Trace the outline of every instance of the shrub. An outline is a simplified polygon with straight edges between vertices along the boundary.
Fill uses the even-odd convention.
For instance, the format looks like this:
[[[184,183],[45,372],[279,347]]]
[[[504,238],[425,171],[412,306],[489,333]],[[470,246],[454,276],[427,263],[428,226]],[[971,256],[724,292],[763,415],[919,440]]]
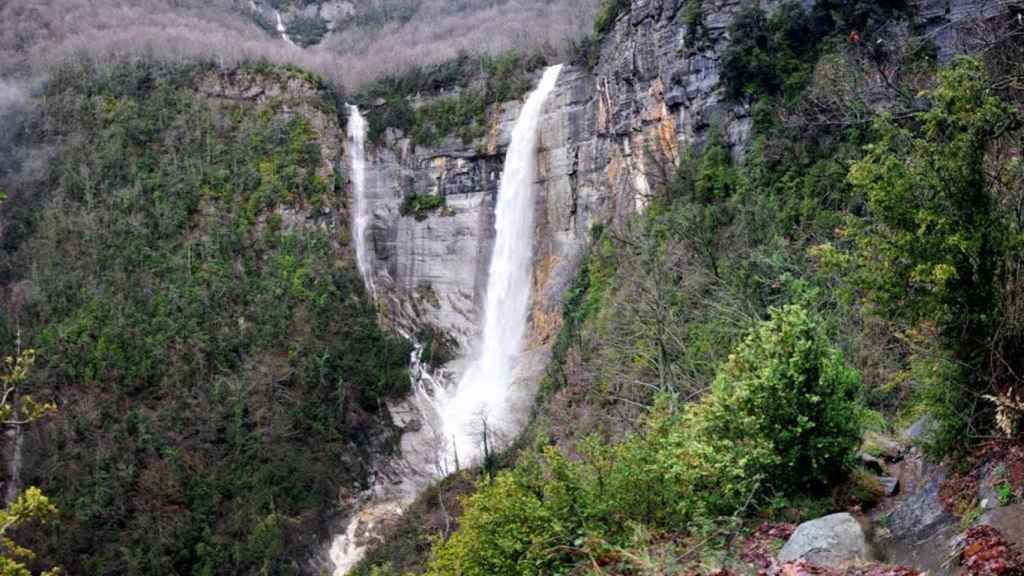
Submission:
[[[622,12],[629,9],[629,0],[604,0],[599,10],[594,23],[594,32],[596,36],[601,37],[611,30],[618,18]]]
[[[800,306],[790,305],[772,312],[771,317],[748,335],[719,372],[710,395],[702,409],[708,411],[709,434],[736,439],[759,438],[773,447],[773,457],[763,462],[761,471],[775,487],[789,491],[806,487],[820,487],[845,475],[848,458],[860,440],[859,374],[846,364],[840,353],[828,340],[817,318]]]
[[[405,198],[400,208],[400,212],[402,216],[413,216],[418,222],[426,219],[430,213],[441,209],[446,206],[446,197],[437,195],[414,195]]]

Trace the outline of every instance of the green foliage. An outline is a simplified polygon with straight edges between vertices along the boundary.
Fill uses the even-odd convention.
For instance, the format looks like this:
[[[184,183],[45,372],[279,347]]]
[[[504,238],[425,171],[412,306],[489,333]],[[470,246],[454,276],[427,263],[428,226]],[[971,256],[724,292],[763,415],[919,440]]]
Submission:
[[[357,489],[365,482],[370,456],[391,449],[383,400],[406,393],[408,345],[382,332],[357,272],[331,233],[316,223],[322,210],[341,212],[341,199],[326,174],[312,112],[332,119],[331,99],[303,99],[304,113],[284,97],[261,104],[208,98],[195,86],[210,73],[262,83],[295,82],[293,71],[252,67],[225,72],[206,66],[176,67],[141,60],[104,67],[81,65],[61,69],[44,93],[46,128],[38,136],[56,152],[49,172],[29,186],[45,200],[25,234],[1,260],[12,282],[32,281],[34,298],[17,311],[19,324],[36,328],[22,336],[42,353],[30,385],[40,398],[61,398],[67,405],[39,438],[46,446],[26,446],[25,479],[51,494],[63,513],[60,524],[32,530],[38,552],[76,574],[294,573],[320,543],[317,538],[334,514],[339,491]],[[303,216],[295,226],[283,226],[280,207]]]
[[[798,2],[791,1],[783,4],[769,17],[762,9],[756,6],[748,8],[738,15],[731,26],[730,37],[734,39],[722,57],[722,80],[730,97],[735,98],[783,95],[789,97],[795,96],[805,85],[812,69],[820,38],[813,32],[811,19]]]
[[[861,416],[858,401],[861,383],[859,374],[847,364],[825,335],[818,319],[799,306],[791,305],[773,312],[770,320],[764,323],[741,343],[718,374],[707,405],[714,415],[709,418],[726,435],[738,438],[759,438],[772,447],[779,460],[766,465],[764,475],[783,486],[823,487],[846,474],[846,459],[860,442]]]
[[[0,425],[17,426],[30,423],[34,421],[57,412],[57,404],[50,402],[37,402],[31,395],[23,394],[19,397],[15,394],[22,392],[28,378],[30,370],[36,359],[36,351],[32,349],[22,350],[17,356],[6,356],[0,366],[0,395],[4,402],[0,407]]]
[[[829,0],[816,2],[808,14],[800,2],[790,0],[781,4],[769,16],[758,6],[751,6],[738,15],[730,27],[731,42],[722,59],[722,80],[730,97],[734,99],[782,96],[792,104],[808,83],[815,64],[825,45],[847,42],[848,35],[855,32],[862,42],[875,42],[875,35],[882,26],[909,13],[908,4],[902,0],[859,0],[849,1]]]
[[[1006,231],[988,191],[983,167],[987,145],[1015,121],[1009,109],[988,89],[985,71],[976,61],[962,60],[939,75],[939,86],[928,94],[933,107],[917,116],[916,127],[903,127],[884,117],[875,124],[881,139],[868,147],[866,156],[850,168],[850,182],[865,194],[872,219],[856,224],[852,232],[862,275],[857,278],[868,292],[868,298],[890,315],[913,324],[927,319],[956,334],[990,325],[995,303],[995,284]]]
[[[487,55],[476,57],[465,55],[440,64],[414,69],[401,75],[384,78],[363,90],[356,100],[366,112],[370,125],[368,137],[373,142],[382,142],[385,129],[392,128],[399,130],[419,145],[435,145],[447,136],[457,136],[464,142],[483,136],[488,128],[487,113],[491,105],[520,98],[530,90],[534,72],[547,64],[547,57],[541,52],[531,53],[511,52],[495,56]],[[409,101],[419,97],[428,97],[426,101],[414,108]]]
[[[993,351],[1006,358],[1004,350],[1016,349],[1020,328],[1007,325],[999,320],[1007,258],[1014,253],[1008,249],[1011,228],[998,207],[986,173],[986,157],[989,144],[1016,125],[1018,118],[990,89],[985,69],[975,60],[961,59],[939,75],[937,87],[925,94],[932,106],[904,125],[883,116],[876,123],[878,142],[868,147],[864,158],[851,167],[848,180],[866,197],[870,218],[850,221],[850,235],[854,248],[852,255],[842,254],[828,246],[819,251],[827,262],[854,270],[853,280],[880,313],[915,328],[934,326],[950,353],[953,364],[963,368],[942,371],[948,378],[929,393],[929,403],[939,415],[940,442],[948,448],[952,440],[966,441],[965,428],[981,424],[975,420],[984,413],[973,402],[961,403],[977,393],[985,393],[1000,380],[1000,370],[986,373],[987,356]],[[974,394],[956,389],[966,385]]]
[[[304,47],[308,47],[319,43],[328,32],[327,22],[318,16],[310,17],[301,16],[296,18],[287,25],[287,32],[290,38],[297,44]]]
[[[619,17],[624,11],[628,11],[630,7],[630,0],[603,0],[594,22],[594,33],[596,37],[600,38],[610,31]]]
[[[18,544],[8,535],[8,531],[19,529],[31,524],[45,524],[57,518],[58,510],[37,487],[29,487],[4,509],[0,510],[0,544],[3,550],[0,554],[0,576],[31,576],[32,572],[26,566],[37,560],[36,553]],[[40,573],[40,576],[56,576],[62,573],[60,569],[55,568]]]
[[[680,21],[692,29],[699,29],[703,25],[704,17],[704,11],[703,0],[687,0],[679,15]]]
[[[563,572],[580,557],[586,557],[585,543],[592,534],[611,545],[628,542],[632,525],[685,533],[722,516],[750,513],[765,494],[787,494],[840,477],[859,439],[858,375],[843,362],[837,350],[827,342],[816,318],[801,308],[792,305],[776,312],[752,332],[723,366],[711,394],[700,402],[673,411],[671,401],[665,397],[647,420],[642,431],[619,443],[607,444],[592,438],[580,445],[580,459],[571,461],[554,448],[526,455],[512,471],[503,472],[467,499],[458,532],[435,546],[428,575],[535,575]]]
[[[37,487],[29,487],[4,509],[0,509],[0,576],[32,576],[27,566],[37,559],[34,551],[16,543],[8,532],[22,528],[31,523],[44,524],[56,517],[58,510]],[[0,372],[0,393],[4,402],[0,409],[0,426],[13,427],[25,425],[56,412],[56,404],[38,404],[27,395],[18,400],[14,395],[27,380],[36,357],[35,350],[23,350],[16,356],[5,357]],[[43,572],[41,576],[56,576],[61,571],[57,568]]]
[[[446,206],[447,200],[445,196],[435,195],[414,195],[406,196],[400,208],[401,215],[406,216],[412,216],[418,221],[422,221],[426,219],[431,212],[435,212],[444,209]]]
[[[1003,481],[995,486],[995,492],[1000,506],[1007,506],[1013,501],[1014,495],[1012,486],[1007,481]]]

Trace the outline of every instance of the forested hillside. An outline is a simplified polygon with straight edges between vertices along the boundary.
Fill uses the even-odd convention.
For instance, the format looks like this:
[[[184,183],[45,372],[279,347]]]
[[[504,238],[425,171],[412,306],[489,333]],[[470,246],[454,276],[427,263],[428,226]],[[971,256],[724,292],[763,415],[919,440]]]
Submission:
[[[112,574],[235,573],[296,573],[313,558],[335,513],[335,499],[365,482],[374,456],[392,450],[394,438],[381,402],[406,391],[408,344],[382,332],[347,248],[343,169],[336,164],[337,115],[333,92],[314,77],[295,70],[251,66],[225,71],[210,65],[171,66],[142,59],[109,67],[86,61],[60,68],[47,84],[38,114],[26,127],[23,145],[47,150],[45,169],[20,173],[4,203],[2,276],[10,305],[0,328],[1,348],[30,347],[40,351],[25,391],[57,402],[60,413],[26,434],[22,482],[51,494],[62,515],[51,528],[26,535],[45,564],[58,564],[70,573]]]
[[[141,49],[163,59],[205,60],[223,63],[259,59],[298,65],[324,76],[337,85],[353,89],[383,76],[441,62],[463,53],[496,55],[512,50],[563,52],[566,41],[586,34],[597,6],[597,0],[560,0],[554,3],[537,0],[462,0],[458,1],[416,0],[331,1],[241,0],[165,0],[84,2],[76,0],[47,0],[40,2],[14,1],[0,6],[0,67],[5,83],[30,81],[73,54],[137,54]],[[277,29],[275,10],[282,14],[287,34],[306,49],[300,49],[283,40]]]
[[[558,2],[484,0],[33,2],[15,0],[0,6],[0,408],[5,508],[0,511],[0,574],[324,574],[335,570],[328,552],[339,533],[369,551],[352,573],[370,576],[671,575],[1015,576],[1024,572],[1024,445],[1020,441],[1024,366],[1024,3],[1018,0],[570,0]],[[528,347],[514,358],[533,402],[520,437],[498,439],[481,413],[480,459],[433,463],[417,500],[386,500],[416,460],[403,442],[433,424],[414,401],[435,402],[472,355],[487,286],[504,165],[525,100],[547,65],[566,63],[541,110],[523,187],[536,194],[529,271]],[[356,192],[363,194],[366,234],[355,234]],[[346,136],[345,122],[366,116],[367,132]],[[355,240],[368,243],[370,262],[357,261]]]
[[[985,570],[980,550],[1012,572],[1022,566],[1001,538],[968,531],[968,548],[922,543],[941,531],[1002,522],[991,507],[1010,506],[1002,518],[1019,518],[1020,477],[1012,469],[1019,423],[1020,351],[1019,277],[1021,264],[1021,119],[1019,6],[1007,2],[970,24],[955,42],[928,29],[931,4],[872,1],[783,3],[769,10],[741,5],[728,30],[731,40],[720,57],[724,98],[749,110],[753,128],[743,148],[713,120],[706,141],[683,149],[642,213],[595,229],[590,251],[571,290],[533,426],[505,471],[497,461],[425,495],[362,568],[365,574],[675,574],[797,570],[860,574],[841,562],[784,567],[775,555],[798,522],[849,510],[877,523],[876,552],[859,558],[904,563],[904,568],[866,567],[860,570],[953,570],[961,558],[969,574]],[[885,471],[909,491],[899,433],[916,421],[930,433],[914,437],[931,462],[957,463],[956,473],[924,466],[936,494],[888,502]],[[597,37],[638,24],[627,3],[606,2],[594,30]],[[676,17],[699,35],[723,3],[689,1],[680,4]],[[907,553],[902,539],[921,533]],[[1004,496],[986,498],[986,482]],[[594,52],[585,52],[581,63],[594,65]]]

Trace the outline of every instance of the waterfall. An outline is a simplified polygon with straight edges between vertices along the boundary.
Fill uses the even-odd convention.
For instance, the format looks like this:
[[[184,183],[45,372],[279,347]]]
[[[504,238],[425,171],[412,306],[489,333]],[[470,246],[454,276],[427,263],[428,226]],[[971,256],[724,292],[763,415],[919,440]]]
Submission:
[[[353,193],[352,235],[356,252],[357,266],[371,297],[375,297],[376,293],[370,258],[366,242],[366,233],[371,215],[368,209],[365,190],[366,178],[365,142],[367,131],[367,124],[358,107],[353,105],[348,105],[349,117],[347,128],[347,135],[349,143],[349,155],[351,159],[351,178]]]
[[[458,384],[440,408],[440,415],[446,439],[450,441],[448,461],[468,463],[480,457],[482,435],[505,428],[510,423],[507,407],[514,376],[514,359],[521,352],[527,324],[533,255],[536,164],[539,119],[548,96],[554,88],[561,70],[561,65],[546,69],[538,86],[529,96],[518,117],[506,156],[495,211],[496,236],[490,263],[483,316],[484,323],[477,355]]]
[[[536,161],[539,122],[545,101],[554,88],[562,66],[547,68],[537,88],[530,94],[519,115],[506,156],[495,212],[496,236],[489,267],[481,336],[473,361],[455,388],[445,389],[446,373],[434,374],[422,362],[423,346],[398,327],[400,334],[415,344],[410,357],[410,377],[414,393],[406,402],[427,421],[425,425],[402,434],[401,462],[392,462],[394,475],[380,475],[359,499],[344,531],[335,536],[328,552],[336,576],[343,576],[362,559],[376,529],[398,516],[431,484],[460,465],[469,465],[478,460],[482,452],[477,436],[482,418],[486,419],[488,430],[513,434],[511,397],[516,357],[521,353],[527,325],[533,255]],[[366,174],[365,157],[366,121],[355,106],[349,106],[348,134],[353,200],[351,217],[358,268],[371,295],[376,297],[372,268],[366,244],[366,233],[371,216],[365,196]]]
[[[287,34],[287,29],[283,22],[282,16],[278,10],[275,10],[276,22],[276,28],[277,32],[281,35],[281,38],[289,44],[295,47],[295,44]]]

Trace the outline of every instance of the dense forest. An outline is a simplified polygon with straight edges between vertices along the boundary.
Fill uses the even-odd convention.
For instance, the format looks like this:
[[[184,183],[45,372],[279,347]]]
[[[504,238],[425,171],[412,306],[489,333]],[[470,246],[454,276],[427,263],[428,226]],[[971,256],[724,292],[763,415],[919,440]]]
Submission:
[[[687,43],[678,60],[713,51],[719,56],[715,110],[698,138],[680,138],[639,209],[595,223],[567,293],[528,427],[510,448],[436,482],[393,522],[352,573],[373,576],[841,574],[915,576],[937,565],[985,576],[1024,574],[1015,534],[996,531],[998,513],[1024,515],[1024,447],[1020,443],[1024,333],[1024,25],[1019,1],[946,3],[944,18],[968,5],[983,8],[954,45],[928,27],[928,3],[899,0],[738,1],[668,0],[655,3]],[[0,11],[0,250],[0,422],[13,432],[4,437],[6,508],[0,511],[0,574],[326,574],[324,548],[361,493],[374,485],[378,462],[398,456],[403,432],[389,407],[409,395],[411,342],[400,336],[354,262],[350,168],[343,156],[348,102],[365,109],[373,153],[408,158],[413,150],[460,142],[459,161],[495,160],[479,143],[496,132],[505,103],[522,100],[544,67],[566,59],[572,72],[607,91],[609,76],[631,86],[650,72],[617,50],[620,36],[656,19],[648,2],[427,2],[380,0],[353,8],[351,19],[297,48],[286,44],[242,2],[151,2],[108,19],[103,4],[9,2]],[[878,540],[900,541],[899,506],[923,508],[930,493],[944,524],[963,538],[914,565],[895,548],[851,565],[786,564],[778,552],[806,522],[849,511]],[[402,191],[400,215],[427,226],[446,215],[446,197]],[[750,125],[740,138],[725,126],[725,110],[741,109]],[[902,473],[913,459],[935,490],[920,489]],[[266,6],[292,14],[327,3],[272,1]]]
[[[238,68],[226,75],[211,65],[169,66],[143,60],[109,67],[85,61],[65,67],[50,82],[28,138],[55,147],[45,170],[18,184],[4,204],[3,281],[13,289],[13,308],[0,329],[5,351],[26,346],[40,351],[27,383],[34,395],[58,401],[60,412],[26,439],[24,481],[54,495],[62,520],[30,538],[41,557],[72,573],[115,574],[296,572],[323,534],[333,509],[323,505],[342,489],[366,480],[371,454],[394,449],[380,400],[406,391],[408,344],[381,331],[356,269],[346,254],[341,171],[324,171],[321,145],[337,119],[333,92],[303,72],[265,67]],[[242,82],[280,88],[276,98],[241,102],[213,92],[216,86]],[[302,116],[283,113],[291,104],[311,107]]]

